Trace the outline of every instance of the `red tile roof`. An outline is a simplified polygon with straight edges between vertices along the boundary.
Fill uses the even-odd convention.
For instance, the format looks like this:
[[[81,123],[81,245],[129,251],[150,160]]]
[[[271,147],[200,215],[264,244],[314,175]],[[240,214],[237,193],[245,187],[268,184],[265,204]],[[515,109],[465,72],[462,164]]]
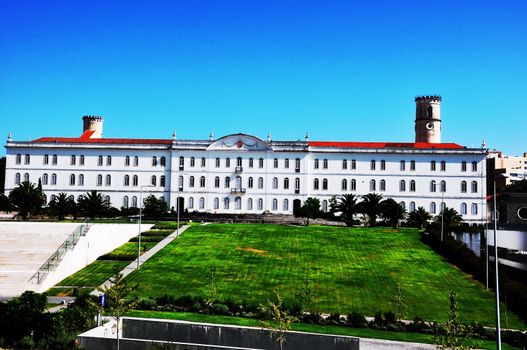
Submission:
[[[80,137],[76,138],[72,137],[42,137],[34,140],[31,142],[46,143],[78,143],[101,144],[149,144],[168,145],[172,144],[172,140],[168,139],[139,139],[117,138],[96,138],[90,139],[91,134],[88,130]],[[87,135],[88,132],[90,135]]]
[[[460,149],[465,148],[459,144],[451,143],[427,143],[419,142],[415,143],[395,142],[356,142],[334,141],[309,141],[308,143],[310,147],[325,147],[348,148],[399,148],[422,149]]]

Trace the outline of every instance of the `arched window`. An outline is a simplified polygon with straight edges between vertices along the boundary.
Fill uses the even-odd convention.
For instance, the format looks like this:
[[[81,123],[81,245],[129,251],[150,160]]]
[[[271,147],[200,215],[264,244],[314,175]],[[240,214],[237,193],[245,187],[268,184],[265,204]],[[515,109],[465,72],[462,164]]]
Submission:
[[[189,187],[192,188],[194,187],[195,183],[195,181],[194,176],[190,176],[189,179]]]
[[[383,179],[381,180],[380,181],[379,186],[379,190],[381,191],[385,191],[386,189],[386,183],[384,179]]]
[[[112,157],[109,155],[108,155],[106,160],[106,164],[107,166],[111,166],[112,162]]]
[[[445,161],[441,161],[440,165],[441,169],[439,170],[444,171],[446,170],[446,163]]]
[[[228,177],[225,177],[224,183],[224,187],[227,188],[231,187],[230,186],[230,177],[226,176]]]
[[[136,208],[138,207],[137,196],[133,196],[132,199],[132,204],[131,206]]]
[[[401,171],[405,171],[406,167],[406,163],[405,160],[401,160],[400,163],[400,169]]]
[[[43,173],[42,180],[42,184],[44,185],[48,185],[48,175],[46,172],[44,175]]]
[[[163,187],[164,187],[166,183],[165,177],[166,176],[162,175],[160,177],[160,186]]]
[[[157,179],[155,175],[154,174],[151,178],[151,184],[152,186],[156,186],[157,184]]]
[[[191,157],[190,160],[190,167],[194,167],[195,165],[195,157]]]
[[[18,185],[21,183],[21,177],[20,173],[16,173],[15,176],[15,184]]]
[[[214,198],[214,208],[215,210],[219,209],[219,198],[215,197],[217,198]]]
[[[71,155],[70,160],[70,165],[76,165],[76,157],[75,155]]]
[[[273,160],[273,166],[274,168],[278,168],[278,160],[279,159],[275,158]]]
[[[123,199],[123,206],[124,208],[128,208],[129,204],[129,198],[128,196],[124,196]]]
[[[135,175],[133,177],[133,186],[138,186],[138,177],[139,176]]]
[[[400,192],[405,192],[406,190],[406,184],[405,180],[400,180]]]
[[[328,204],[327,200],[323,200],[322,203],[322,210],[323,212],[327,212],[328,210]]]
[[[478,204],[476,203],[472,203],[471,208],[471,214],[473,215],[477,215],[478,213]]]
[[[301,164],[300,158],[296,158],[295,161],[295,172],[298,172],[296,173],[300,172]]]
[[[16,161],[15,161],[17,165],[20,164],[21,164],[21,154],[17,154],[16,157]]]
[[[295,193],[299,193],[300,189],[300,178],[295,178]]]
[[[218,168],[220,167],[220,158],[216,158],[215,161],[215,167]]]
[[[287,158],[285,159],[284,160],[284,168],[289,168],[289,159]]]
[[[320,179],[316,178],[314,180],[314,186],[313,184],[314,190],[318,190],[319,188],[319,180]]]
[[[404,212],[406,209],[406,205],[404,201],[401,201],[399,204],[400,206],[403,210]]]
[[[152,159],[152,166],[157,166],[158,162],[157,161],[157,156],[153,156]]]
[[[111,186],[111,175],[107,174],[109,175],[106,175],[106,186]]]
[[[184,170],[184,158],[185,157],[181,156],[179,158],[179,170]]]
[[[370,170],[375,170],[376,168],[376,162],[375,160],[371,160],[370,163]]]
[[[329,160],[325,159],[323,161],[323,167],[324,169],[328,169],[328,161]]]
[[[103,178],[104,177],[100,174],[98,174],[97,177],[97,186],[102,186]]]
[[[106,195],[104,198],[104,200],[107,204],[109,207],[111,204],[111,200],[109,195]]]
[[[219,188],[220,186],[220,179],[217,175],[215,178],[214,185],[215,188]]]
[[[205,187],[205,178],[206,177],[202,176],[200,178],[200,187],[203,188]]]
[[[247,203],[247,210],[253,210],[253,202],[252,198],[248,198]]]
[[[52,165],[57,165],[58,161],[58,158],[56,154],[55,153],[52,157]],[[99,165],[102,165],[102,157],[101,160],[101,164]]]
[[[178,186],[180,191],[182,191],[184,186],[183,187],[184,183],[184,177],[180,175],[178,179]]]
[[[385,160],[381,160],[380,165],[380,170],[384,170],[383,171],[386,169],[386,164]]]
[[[82,174],[79,175],[78,184],[80,186],[84,186],[84,175]]]
[[[325,177],[322,182],[322,188],[323,190],[327,190],[328,188],[328,181]]]
[[[467,171],[467,163],[466,161],[462,161],[461,166],[461,171],[463,172]]]
[[[415,160],[411,160],[410,163],[410,169],[411,171],[415,171],[415,164],[416,166]]]
[[[31,155],[27,154],[25,156],[25,162],[26,166],[28,164],[30,164],[30,156]]]
[[[124,178],[124,186],[129,186],[130,184],[130,179],[129,175],[125,175]]]
[[[56,185],[57,183],[57,176],[56,174],[52,174],[51,181],[51,185]],[[101,176],[100,181],[101,186],[102,184],[102,175],[98,175]]]
[[[162,166],[166,166],[166,157],[162,156],[160,159],[160,165]]]
[[[235,209],[237,210],[241,210],[241,201],[242,203],[241,196],[240,198],[239,196],[235,198]]]
[[[29,182],[30,179],[29,174],[29,173],[25,173],[24,176],[24,182]]]
[[[461,215],[466,215],[467,213],[467,204],[465,203],[461,203],[460,210]]]
[[[462,193],[466,193],[467,191],[467,183],[466,181],[462,181],[461,184],[461,191]]]
[[[230,205],[230,201],[228,197],[225,197],[224,200],[224,209],[228,210]]]
[[[347,169],[347,161],[348,160],[344,159],[342,161],[342,169]]]
[[[431,171],[435,171],[436,169],[436,161],[431,161],[430,165],[430,169]]]
[[[139,162],[139,160],[138,156],[134,156],[134,163],[133,165],[137,167]]]
[[[347,189],[347,181],[346,179],[342,179],[341,184],[341,190],[346,191]]]
[[[441,192],[446,192],[446,181],[442,180],[441,183]]]
[[[206,165],[206,159],[207,158],[203,157],[201,159],[201,167],[205,167]]]
[[[273,189],[277,189],[278,187],[278,178],[276,177],[274,177],[272,181],[272,185]]]
[[[80,155],[80,159],[79,163],[80,165],[84,165],[85,161],[85,159],[84,155]]]
[[[478,191],[478,185],[476,181],[472,181],[471,184],[471,192],[473,193],[477,193]]]
[[[356,160],[354,159],[352,160],[351,161],[351,169],[354,170],[356,169]]]
[[[258,200],[258,210],[263,210],[263,200],[264,199],[260,198]]]
[[[288,199],[284,199],[283,204],[283,211],[288,211],[289,209],[289,203]]]
[[[289,178],[285,177],[287,178],[284,178],[284,180],[283,185],[284,189],[289,189]]]
[[[410,183],[410,192],[415,192],[416,190],[416,184],[415,180],[411,180]]]
[[[43,158],[43,163],[44,165],[48,165],[49,161],[49,155],[47,154],[45,154]]]
[[[126,156],[125,159],[125,166],[130,166],[130,156]]]
[[[475,172],[477,171],[477,163],[478,162],[474,161],[472,163],[472,171]]]
[[[416,207],[415,202],[411,201],[413,202],[410,202],[409,207],[409,212],[411,212],[415,211]]]
[[[436,192],[436,181],[434,180],[433,179],[430,183],[430,192]]]
[[[375,191],[376,189],[376,181],[372,179],[371,181],[370,179],[370,191]]]
[[[253,168],[254,166],[254,160],[253,158],[249,158],[249,168]]]
[[[205,207],[205,201],[204,197],[200,197],[199,202],[199,209],[204,209]]]
[[[193,209],[194,207],[194,199],[193,197],[189,197],[188,202],[188,207],[189,209]]]
[[[263,189],[264,185],[264,182],[263,177],[259,177],[258,180],[258,187],[259,189]]]
[[[272,203],[272,210],[275,211],[278,209],[278,200],[275,198],[273,198]]]
[[[254,184],[253,178],[251,177],[249,177],[248,180],[248,188],[253,188]]]
[[[70,174],[70,186],[74,186],[75,184],[75,174]]]
[[[319,167],[319,159],[315,159],[314,162],[314,169],[318,169]]]
[[[355,179],[351,179],[350,190],[352,191],[356,191],[356,181]]]

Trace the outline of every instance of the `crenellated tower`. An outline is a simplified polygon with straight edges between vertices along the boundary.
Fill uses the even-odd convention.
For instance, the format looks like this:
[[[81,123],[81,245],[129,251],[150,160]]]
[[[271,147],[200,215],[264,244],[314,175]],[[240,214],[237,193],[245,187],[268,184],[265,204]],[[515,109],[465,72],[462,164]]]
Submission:
[[[89,137],[92,138],[102,138],[103,132],[103,117],[101,116],[97,116],[85,115],[87,116],[83,116],[83,133],[87,131],[89,131],[93,130],[95,132]]]
[[[415,98],[416,106],[415,133],[415,142],[437,143],[441,143],[441,117],[440,110],[441,96],[434,95],[432,96],[419,96]]]

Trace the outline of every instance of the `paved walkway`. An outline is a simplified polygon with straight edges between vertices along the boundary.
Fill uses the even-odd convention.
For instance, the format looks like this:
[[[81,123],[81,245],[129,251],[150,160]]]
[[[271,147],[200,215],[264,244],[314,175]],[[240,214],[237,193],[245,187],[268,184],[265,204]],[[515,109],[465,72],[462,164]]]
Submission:
[[[417,343],[385,340],[380,339],[366,338],[360,338],[360,350],[394,350],[392,349],[429,350],[436,349],[434,345],[428,344]]]
[[[190,225],[184,225],[180,227],[178,234],[178,230],[175,231],[145,253],[140,256],[139,263],[139,268],[149,259],[159,251],[181,235]],[[138,263],[137,259],[136,259],[124,268],[121,272],[124,278],[138,268]],[[108,287],[112,285],[110,278],[99,287]],[[99,294],[98,290],[94,290],[91,294]]]

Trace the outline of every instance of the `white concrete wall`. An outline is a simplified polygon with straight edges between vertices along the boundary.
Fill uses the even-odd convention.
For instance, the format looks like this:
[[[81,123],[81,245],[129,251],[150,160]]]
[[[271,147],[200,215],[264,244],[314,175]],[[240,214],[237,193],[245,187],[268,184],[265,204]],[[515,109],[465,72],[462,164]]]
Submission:
[[[73,250],[67,252],[62,261],[56,270],[49,274],[42,284],[38,288],[38,292],[43,292],[52,287],[65,278],[82,269],[94,261],[100,256],[110,252],[128,241],[133,237],[138,235],[138,224],[94,224],[85,236],[81,238]],[[143,232],[151,228],[152,224],[143,224],[140,229]]]

